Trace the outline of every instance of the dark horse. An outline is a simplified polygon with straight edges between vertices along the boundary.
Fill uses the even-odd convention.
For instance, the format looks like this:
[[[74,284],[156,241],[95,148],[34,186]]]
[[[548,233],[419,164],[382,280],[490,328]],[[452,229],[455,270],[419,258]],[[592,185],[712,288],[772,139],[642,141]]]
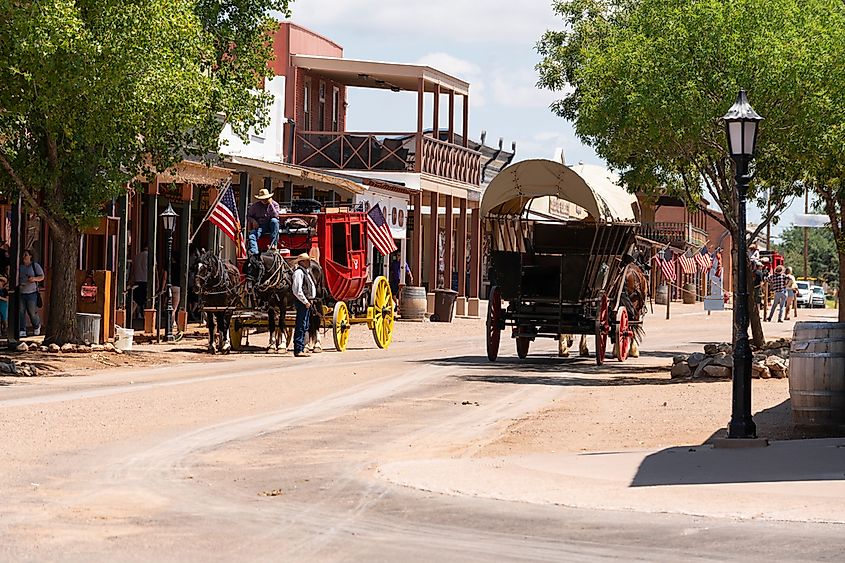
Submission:
[[[233,310],[240,304],[241,300],[239,293],[240,285],[240,277],[237,267],[209,251],[203,251],[196,263],[194,275],[194,289],[199,298],[202,309],[206,312],[209,337],[209,344],[208,348],[211,353],[220,352],[226,354],[230,353],[231,347],[229,328]]]
[[[267,353],[287,350],[291,343],[292,327],[286,326],[286,312],[294,307],[295,298],[292,291],[293,269],[280,254],[272,251],[261,254],[258,259],[253,258],[247,264],[245,273],[252,283],[252,290],[256,302],[254,306],[267,309],[269,338]],[[310,272],[316,286],[316,297],[310,311],[308,348],[316,352],[322,352],[319,328],[322,320],[324,295],[322,269],[316,261],[311,261]]]

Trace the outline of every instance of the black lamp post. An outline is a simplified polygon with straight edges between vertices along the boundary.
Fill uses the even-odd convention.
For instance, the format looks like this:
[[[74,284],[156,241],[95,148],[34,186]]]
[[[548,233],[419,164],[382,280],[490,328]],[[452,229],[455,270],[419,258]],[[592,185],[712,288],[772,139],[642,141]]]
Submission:
[[[167,307],[166,312],[167,318],[165,332],[165,340],[168,342],[175,342],[173,331],[173,313],[172,290],[172,253],[173,235],[178,215],[173,209],[170,203],[168,203],[167,209],[160,214],[161,222],[166,234],[167,240],[166,260],[167,264],[166,268],[167,280]]]
[[[747,280],[748,262],[746,232],[746,204],[748,187],[751,177],[748,170],[755,148],[758,125],[763,118],[756,113],[748,102],[745,90],[741,90],[734,104],[723,118],[725,122],[730,156],[735,162],[738,207],[737,212],[738,251],[737,278],[737,287],[735,293],[733,320],[736,331],[736,337],[733,348],[732,393],[732,413],[728,428],[728,438],[749,439],[756,438],[756,427],[751,414],[751,375],[752,355],[748,334],[749,318]]]

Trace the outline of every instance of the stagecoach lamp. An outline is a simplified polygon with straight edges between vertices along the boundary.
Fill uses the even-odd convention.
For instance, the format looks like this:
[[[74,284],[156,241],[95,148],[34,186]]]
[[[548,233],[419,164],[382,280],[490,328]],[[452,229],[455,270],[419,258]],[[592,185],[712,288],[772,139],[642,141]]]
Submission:
[[[173,210],[172,206],[169,202],[166,210],[161,213],[160,216],[162,223],[163,228],[167,231],[174,231],[176,224],[176,219],[178,218],[178,214]]]
[[[740,90],[734,104],[723,117],[726,127],[729,152],[733,158],[743,157],[750,158],[754,153],[759,122],[763,119],[749,104],[745,90]]]

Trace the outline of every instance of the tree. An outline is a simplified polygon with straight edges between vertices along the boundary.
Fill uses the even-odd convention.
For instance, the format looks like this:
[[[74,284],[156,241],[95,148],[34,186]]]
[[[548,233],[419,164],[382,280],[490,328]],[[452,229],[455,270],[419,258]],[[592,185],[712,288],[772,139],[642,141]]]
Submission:
[[[827,228],[809,228],[808,233],[808,246],[809,252],[807,257],[808,269],[808,276],[822,279],[834,286],[838,286],[839,275],[838,264],[838,253],[832,230]],[[775,247],[784,257],[785,263],[793,268],[793,273],[799,277],[803,275],[804,251],[804,229],[800,227],[790,227],[782,232],[780,236],[781,242]]]
[[[554,9],[564,20],[564,31],[547,31],[537,46],[543,58],[538,66],[540,86],[564,92],[563,98],[551,106],[555,113],[574,122],[576,134],[620,173],[627,188],[651,194],[666,192],[682,197],[690,206],[709,213],[701,199],[705,194],[721,208],[725,217],[714,216],[732,234],[734,258],[740,241],[736,223],[737,197],[734,182],[735,167],[727,152],[725,133],[721,119],[741,87],[747,89],[754,108],[767,119],[762,123],[749,200],[759,200],[771,189],[772,213],[759,224],[757,233],[782,210],[786,201],[801,191],[802,170],[792,149],[800,145],[805,73],[817,70],[810,58],[820,49],[808,40],[833,12],[842,10],[841,0],[555,0]],[[755,344],[762,344],[763,336],[759,316],[751,315]]]
[[[221,130],[226,121],[241,135],[265,122],[270,99],[258,86],[271,73],[268,63],[273,53],[268,34],[275,22],[268,16],[270,10],[287,11],[287,0],[0,0],[0,170],[0,192],[18,196],[49,225],[53,249],[51,304],[45,339],[58,343],[77,341],[75,276],[81,230],[101,217],[104,203],[122,193],[135,178],[162,171],[186,157],[214,155]]]

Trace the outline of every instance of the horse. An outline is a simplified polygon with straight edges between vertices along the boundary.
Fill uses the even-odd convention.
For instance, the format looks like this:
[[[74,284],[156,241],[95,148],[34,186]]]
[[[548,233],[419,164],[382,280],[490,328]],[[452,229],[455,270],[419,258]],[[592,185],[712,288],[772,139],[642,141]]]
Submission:
[[[623,274],[624,278],[622,292],[620,300],[627,310],[629,321],[639,321],[631,326],[633,336],[628,356],[636,358],[640,356],[638,344],[644,338],[645,332],[641,321],[647,311],[649,285],[648,280],[639,264],[631,261],[625,267]],[[559,356],[568,357],[569,353],[568,349],[574,341],[571,335],[559,335]],[[581,335],[579,346],[579,355],[583,357],[589,357],[589,350],[587,344],[587,335]],[[617,337],[612,353],[618,358],[619,352],[619,341]]]
[[[202,251],[194,266],[193,281],[194,290],[200,301],[200,308],[218,309],[214,311],[206,311],[207,323],[209,335],[208,352],[213,353],[220,352],[227,355],[231,350],[231,344],[229,330],[233,310],[240,302],[240,275],[236,266],[222,259],[215,253],[208,251]]]
[[[257,260],[251,258],[246,267],[246,273],[253,283],[252,288],[258,303],[267,309],[269,339],[267,353],[273,353],[288,349],[292,342],[292,327],[288,327],[286,321],[287,311],[294,308],[295,298],[292,291],[293,269],[280,254],[272,251],[261,254]],[[316,285],[316,297],[310,311],[308,349],[316,353],[322,352],[321,338],[319,331],[321,323],[324,297],[322,270],[317,261],[312,261],[309,270]]]

